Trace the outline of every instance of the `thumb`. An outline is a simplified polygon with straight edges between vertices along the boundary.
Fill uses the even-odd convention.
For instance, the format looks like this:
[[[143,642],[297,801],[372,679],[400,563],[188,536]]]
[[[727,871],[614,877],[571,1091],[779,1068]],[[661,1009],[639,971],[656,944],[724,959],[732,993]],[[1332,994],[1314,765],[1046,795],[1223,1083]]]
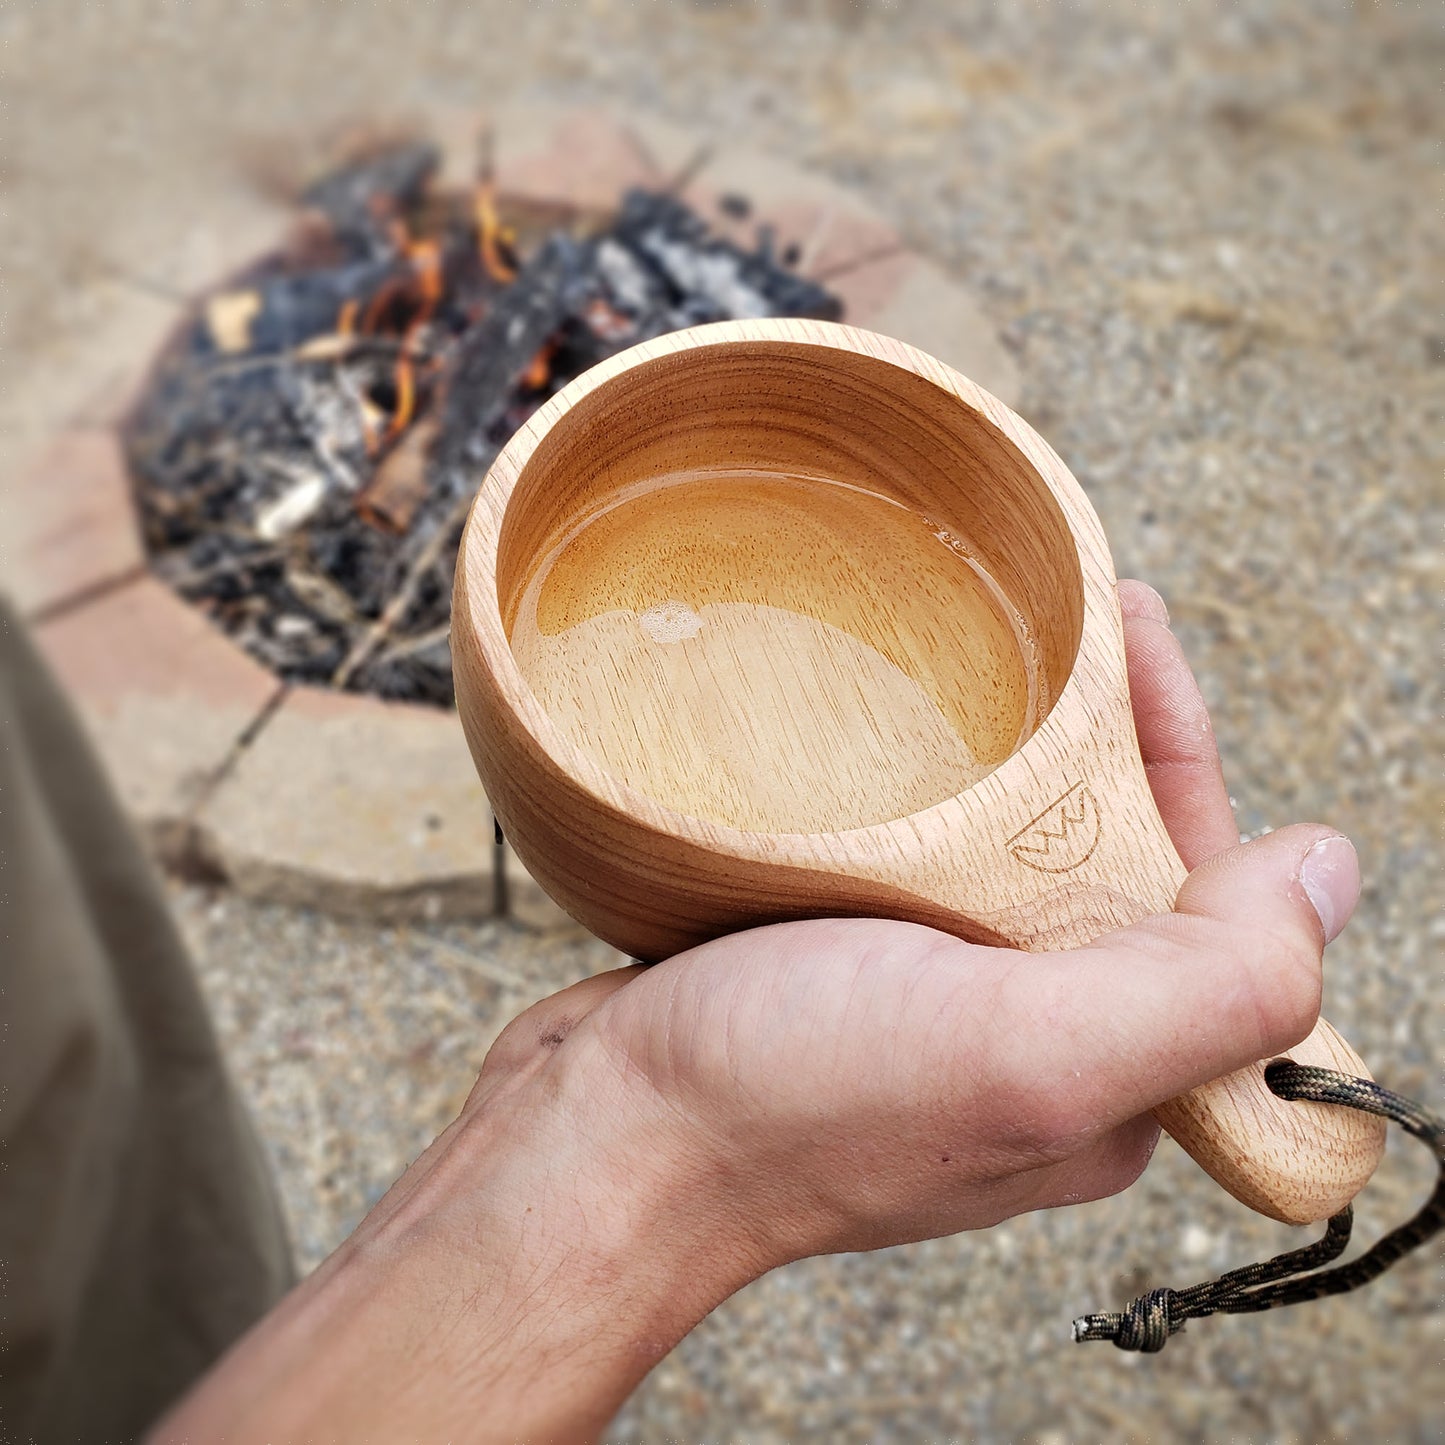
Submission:
[[[1225,921],[1248,919],[1259,926],[1272,928],[1291,936],[1319,933],[1314,953],[1338,936],[1352,914],[1359,897],[1360,878],[1356,853],[1348,838],[1315,825],[1296,825],[1217,854],[1188,876],[1176,902],[1176,913]]]
[[[1030,969],[1028,986],[1035,1015],[1041,996],[1056,1004],[1060,1043],[1073,1057],[1056,1061],[1072,1073],[1071,1093],[1083,1119],[1104,1125],[1122,1122],[1201,1084],[1289,1048],[1307,1036],[1319,1013],[1322,949],[1346,924],[1359,895],[1358,863],[1349,840],[1320,826],[1298,825],[1219,853],[1188,875],[1173,913],[1152,917],[1069,954],[1052,955],[1044,977]]]

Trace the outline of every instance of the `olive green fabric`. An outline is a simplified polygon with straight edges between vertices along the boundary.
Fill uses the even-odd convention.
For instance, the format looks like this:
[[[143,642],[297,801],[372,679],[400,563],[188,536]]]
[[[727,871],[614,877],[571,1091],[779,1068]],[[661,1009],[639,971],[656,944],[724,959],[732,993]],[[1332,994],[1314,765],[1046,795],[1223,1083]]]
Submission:
[[[133,1439],[287,1288],[293,1278],[290,1253],[262,1151],[223,1068],[211,1024],[156,882],[74,715],[14,615],[0,598],[0,1440],[51,1443]]]

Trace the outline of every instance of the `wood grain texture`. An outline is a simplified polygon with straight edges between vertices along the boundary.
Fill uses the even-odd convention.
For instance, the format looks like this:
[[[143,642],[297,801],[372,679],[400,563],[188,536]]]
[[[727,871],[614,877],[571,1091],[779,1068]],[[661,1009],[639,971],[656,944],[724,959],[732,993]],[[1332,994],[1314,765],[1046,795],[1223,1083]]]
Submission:
[[[920,921],[975,941],[1036,950],[1071,947],[1172,906],[1185,873],[1154,807],[1133,731],[1112,562],[1099,522],[1077,483],[1048,445],[1007,407],[934,359],[889,338],[823,322],[770,320],[722,323],[649,341],[584,374],[540,409],[502,453],[478,493],[457,565],[452,646],[459,708],[475,762],[508,838],[535,878],[578,920],[623,951],[653,960],[736,929],[802,916],[880,916]],[[733,826],[736,818],[803,817],[782,789],[803,767],[822,775],[844,769],[837,727],[819,728],[829,746],[809,756],[806,727],[788,734],[800,752],[787,770],[757,768],[763,795],[728,808],[748,770],[689,786],[689,775],[712,765],[695,752],[619,777],[597,737],[568,722],[568,697],[616,712],[649,747],[677,747],[678,732],[625,664],[599,686],[580,655],[565,664],[545,706],[520,663],[545,569],[584,527],[655,479],[736,470],[828,479],[898,504],[958,538],[1010,602],[1026,633],[1039,703],[1015,750],[975,782],[897,815],[831,832]],[[1159,1119],[1204,1168],[1247,1205],[1298,1224],[1331,1215],[1366,1183],[1384,1148],[1379,1120],[1275,1100],[1256,1065],[1160,1108]],[[877,614],[866,635],[913,638],[899,660],[935,699],[950,639],[936,635],[932,674],[916,660],[929,599],[886,568],[869,583]],[[678,563],[674,543],[658,562],[707,579],[711,600],[755,603],[754,593],[728,590],[724,553]],[[1366,1071],[1324,1023],[1291,1057]],[[617,582],[619,617],[659,603],[644,581]],[[806,718],[825,703],[784,686],[770,706]],[[885,689],[871,690],[860,705],[886,726]],[[750,529],[743,551],[770,551],[768,527]],[[727,642],[728,658],[752,666],[753,653]],[[670,805],[657,799],[659,775],[675,788]],[[815,535],[794,558],[828,551]],[[855,639],[864,626],[855,615],[841,625]],[[1014,694],[999,682],[998,708]]]
[[[754,831],[834,832],[903,817],[970,788],[1006,759],[1033,728],[1040,689],[1027,637],[999,590],[943,525],[868,491],[822,479],[770,473],[707,471],[670,474],[582,525],[530,582],[509,637],[522,674],[556,725],[620,781],[683,813]],[[879,606],[878,581],[892,582],[892,605]]]

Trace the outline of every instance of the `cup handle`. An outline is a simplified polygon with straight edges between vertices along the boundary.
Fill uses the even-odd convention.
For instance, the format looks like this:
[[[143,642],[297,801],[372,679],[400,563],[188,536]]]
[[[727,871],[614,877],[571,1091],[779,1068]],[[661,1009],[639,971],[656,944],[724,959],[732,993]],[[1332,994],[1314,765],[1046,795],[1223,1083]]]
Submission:
[[[1127,768],[1106,781],[1078,782],[1006,841],[1017,887],[1030,874],[1035,885],[1048,883],[1026,907],[990,919],[1017,945],[1031,949],[1074,947],[1113,929],[1172,908],[1187,873],[1165,829],[1141,769]],[[1265,1084],[1265,1060],[1207,1083],[1154,1109],[1157,1122],[1221,1185],[1242,1202],[1266,1216],[1292,1224],[1314,1223],[1340,1211],[1368,1181],[1384,1152],[1385,1122],[1355,1110],[1278,1099]],[[1284,1057],[1370,1078],[1363,1060],[1323,1018],[1309,1036]]]
[[[1291,1224],[1307,1224],[1328,1218],[1345,1207],[1368,1181],[1383,1155],[1386,1121],[1367,1114],[1330,1105],[1280,1100],[1267,1088],[1262,1061],[1207,1083],[1154,1109],[1155,1119],[1207,1172],[1240,1201],[1266,1216]],[[1360,1056],[1323,1017],[1308,1037],[1282,1056],[1301,1064],[1322,1066],[1360,1077],[1371,1077]]]

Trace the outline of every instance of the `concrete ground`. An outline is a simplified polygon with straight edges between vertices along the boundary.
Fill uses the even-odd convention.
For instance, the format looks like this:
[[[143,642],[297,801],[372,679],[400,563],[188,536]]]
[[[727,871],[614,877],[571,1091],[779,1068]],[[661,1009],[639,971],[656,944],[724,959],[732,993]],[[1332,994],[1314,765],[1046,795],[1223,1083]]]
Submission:
[[[1441,624],[1445,359],[1438,218],[1442,32],[1425,7],[1311,4],[1180,7],[845,3],[533,6],[84,5],[0,5],[5,277],[0,467],[16,466],[140,342],[159,295],[204,283],[228,217],[255,214],[252,189],[285,183],[342,123],[531,96],[645,109],[793,159],[851,185],[974,288],[1020,362],[1026,415],[1071,464],[1101,513],[1121,572],[1148,577],[1166,596],[1209,699],[1244,831],[1315,817],[1352,834],[1367,876],[1361,912],[1328,959],[1326,1011],[1388,1083],[1441,1105]],[[1404,1264],[1364,1294],[1263,1318],[1204,1321],[1153,1360],[1067,1343],[1067,1319],[1156,1283],[1189,1283],[1304,1237],[1245,1214],[1169,1145],[1123,1198],[878,1255],[810,1261],[767,1277],[715,1313],[652,1377],[615,1425],[616,1440],[1429,1441],[1441,1439],[1445,1284],[1437,1252]],[[529,998],[612,961],[605,950],[496,925],[383,930],[176,886],[173,894],[241,1077],[272,1147],[303,1259],[323,1256],[462,1099],[490,1037]],[[1428,1164],[1402,1143],[1360,1203],[1363,1236],[1401,1219],[1427,1190]]]

